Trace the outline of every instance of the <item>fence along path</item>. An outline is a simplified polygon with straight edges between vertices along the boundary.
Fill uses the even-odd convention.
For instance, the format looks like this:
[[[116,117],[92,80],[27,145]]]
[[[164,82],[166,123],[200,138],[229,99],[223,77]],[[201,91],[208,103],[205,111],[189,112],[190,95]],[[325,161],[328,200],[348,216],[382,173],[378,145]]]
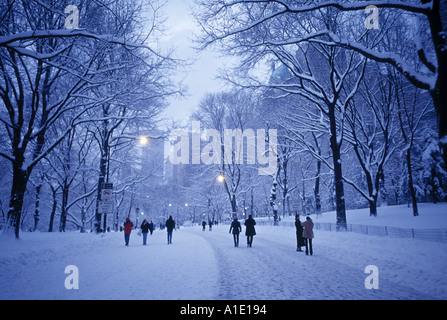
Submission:
[[[368,235],[387,236],[402,238],[410,238],[422,240],[441,242],[447,243],[447,229],[425,229],[403,228],[384,226],[361,225],[357,224],[347,224],[347,232],[354,232]],[[314,230],[331,231],[338,231],[335,223],[322,223],[314,221]],[[278,225],[291,227],[295,227],[294,222],[290,221],[285,222],[281,221]],[[264,220],[259,224],[266,224],[273,225],[273,221],[268,221]]]

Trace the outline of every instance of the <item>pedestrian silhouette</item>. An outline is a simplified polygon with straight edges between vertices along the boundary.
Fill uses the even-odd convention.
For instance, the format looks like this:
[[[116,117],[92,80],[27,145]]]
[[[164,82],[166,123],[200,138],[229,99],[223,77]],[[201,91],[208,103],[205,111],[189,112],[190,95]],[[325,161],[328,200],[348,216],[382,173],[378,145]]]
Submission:
[[[151,222],[149,224],[149,229],[151,236],[155,228],[153,221],[151,219]]]
[[[249,217],[244,223],[245,227],[246,225],[246,230],[245,234],[247,237],[247,247],[252,247],[253,237],[255,235],[256,235],[255,227],[254,227],[256,224],[255,220],[252,217],[252,215],[249,215]]]
[[[172,218],[172,216],[169,216],[168,220],[167,220],[165,225],[167,230],[167,238],[168,244],[172,244],[172,233],[175,227],[175,222]]]
[[[237,219],[237,217],[235,217],[230,227],[229,233],[231,233],[233,234],[234,244],[235,247],[238,247],[239,241],[239,235],[242,230],[240,222]]]
[[[312,220],[309,216],[306,216],[306,221],[301,223],[304,228],[303,235],[303,237],[305,241],[306,251],[306,255],[308,255],[310,251],[310,256],[311,255],[313,255],[312,240],[314,236],[313,230],[314,224]]]
[[[148,232],[149,232],[150,225],[146,218],[144,219],[140,227],[143,237],[143,245],[146,245]]]
[[[129,245],[130,235],[134,225],[131,221],[129,217],[126,217],[126,220],[124,224],[124,231],[125,245],[127,246]]]
[[[305,241],[303,237],[303,231],[304,229],[301,223],[299,215],[297,213],[296,218],[295,224],[296,230],[297,243],[297,247],[296,251],[302,252],[303,251],[300,247],[305,246]]]

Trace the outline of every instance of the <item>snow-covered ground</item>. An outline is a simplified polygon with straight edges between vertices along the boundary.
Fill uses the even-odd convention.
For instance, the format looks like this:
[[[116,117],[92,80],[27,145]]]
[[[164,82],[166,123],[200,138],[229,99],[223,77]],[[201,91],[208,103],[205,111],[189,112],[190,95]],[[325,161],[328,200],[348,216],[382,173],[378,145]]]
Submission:
[[[217,225],[211,232],[198,226],[182,228],[174,232],[172,245],[166,245],[166,231],[156,230],[152,236],[148,236],[148,246],[142,246],[142,238],[132,233],[129,247],[124,246],[123,233],[108,233],[104,235],[72,233],[22,233],[21,240],[0,238],[0,299],[190,299],[194,300],[217,299],[233,300],[348,299],[447,299],[447,244],[427,241],[315,230],[314,256],[307,256],[301,252],[296,252],[295,229],[290,227],[257,226],[252,249],[245,246],[245,236],[241,235],[239,248],[234,248],[232,236],[228,233],[229,225]],[[364,271],[367,265],[375,265],[378,269],[379,289],[365,289],[365,279],[370,275]],[[65,279],[73,275],[64,272],[68,265],[75,265],[79,272],[79,289],[65,289]],[[411,218],[425,220],[421,212],[421,217]],[[439,210],[436,220],[443,214]]]
[[[419,203],[418,206],[419,216],[415,217],[413,215],[412,206],[408,207],[407,205],[393,206],[383,206],[378,208],[378,213],[376,217],[369,215],[369,208],[353,210],[348,210],[346,213],[348,223],[352,224],[373,225],[379,226],[384,225],[393,227],[423,229],[440,228],[447,229],[447,203],[439,203],[435,204],[431,203]],[[336,213],[333,211],[324,213],[314,221],[323,222],[327,222],[334,223],[336,220]]]

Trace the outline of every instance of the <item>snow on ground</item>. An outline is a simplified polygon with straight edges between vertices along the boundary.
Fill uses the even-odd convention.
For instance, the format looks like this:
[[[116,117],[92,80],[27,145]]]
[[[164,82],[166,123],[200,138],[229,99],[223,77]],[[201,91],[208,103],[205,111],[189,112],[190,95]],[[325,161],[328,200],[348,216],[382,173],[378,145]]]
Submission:
[[[124,247],[124,237],[122,232],[108,233],[103,236],[94,234],[66,233],[23,233],[19,241],[12,239],[0,242],[0,299],[209,299],[213,297],[217,271],[213,252],[204,239],[186,232],[176,232],[179,241],[174,245],[166,245],[166,232],[157,231],[149,239],[149,245],[142,247],[142,239],[133,232],[129,247]],[[67,265],[77,266],[79,271],[79,290],[67,290],[64,283],[67,276],[64,272]],[[197,279],[197,274],[210,285],[205,286],[193,282],[189,283],[189,279]]]
[[[148,246],[142,246],[142,238],[132,233],[129,247],[124,246],[123,232],[109,233],[104,235],[72,233],[22,233],[21,240],[0,238],[0,299],[160,299],[164,300],[183,299],[201,300],[210,299],[238,300],[297,299],[447,299],[447,244],[427,241],[315,230],[314,256],[307,256],[301,252],[296,252],[295,229],[291,227],[257,226],[252,249],[245,247],[245,236],[241,234],[239,249],[234,247],[232,236],[228,233],[229,225],[213,226],[213,231],[202,231],[201,226],[181,228],[173,233],[173,245],[166,245],[166,231],[156,230],[152,236],[148,236]],[[66,265],[76,265],[79,271],[79,289],[66,290],[64,283],[68,275],[64,273]],[[366,289],[364,284],[366,276],[365,267],[369,265],[377,266],[379,273],[379,289]]]
[[[418,203],[419,216],[415,217],[413,215],[412,206],[408,207],[407,205],[393,206],[386,206],[378,207],[378,212],[376,217],[369,215],[369,208],[352,210],[347,210],[346,215],[348,224],[353,224],[372,225],[379,226],[384,225],[392,227],[423,229],[440,228],[447,229],[447,203],[439,203],[435,204],[431,203]],[[336,220],[336,213],[332,211],[330,212],[321,213],[323,214],[314,221],[318,222],[327,222],[334,223]]]

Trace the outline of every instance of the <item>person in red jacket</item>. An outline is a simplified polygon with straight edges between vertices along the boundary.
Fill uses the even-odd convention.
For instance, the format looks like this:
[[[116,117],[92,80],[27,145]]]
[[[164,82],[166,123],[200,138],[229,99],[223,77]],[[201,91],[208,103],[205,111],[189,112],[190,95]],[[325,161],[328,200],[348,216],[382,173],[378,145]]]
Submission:
[[[125,222],[124,225],[124,231],[125,245],[127,246],[129,245],[130,235],[134,225],[131,221],[129,217],[127,217]]]

